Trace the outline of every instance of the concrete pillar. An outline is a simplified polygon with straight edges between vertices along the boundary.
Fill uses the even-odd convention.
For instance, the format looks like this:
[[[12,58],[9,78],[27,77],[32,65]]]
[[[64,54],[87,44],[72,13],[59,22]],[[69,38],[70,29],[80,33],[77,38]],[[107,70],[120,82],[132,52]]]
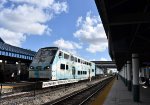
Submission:
[[[123,80],[125,84],[125,70],[123,65]]]
[[[139,81],[139,67],[140,69],[139,64],[139,59],[138,54],[132,54],[132,64],[133,78],[133,99],[135,102],[139,102],[140,100],[140,94]]]
[[[5,60],[2,60],[2,64],[1,67],[2,73],[4,71],[5,67]]]
[[[0,73],[1,73],[0,81],[3,82],[4,82],[5,79],[4,78],[5,64],[5,60],[2,60],[1,69]]]
[[[127,87],[127,64],[125,64],[125,84]]]
[[[17,76],[17,81],[20,81],[20,77],[21,69],[21,61],[18,61],[18,65]]]
[[[131,91],[132,90],[131,83],[132,85],[131,76],[131,61],[127,61],[127,78],[128,86],[128,90]]]
[[[150,85],[149,82],[149,67],[146,67],[146,85],[149,86]]]

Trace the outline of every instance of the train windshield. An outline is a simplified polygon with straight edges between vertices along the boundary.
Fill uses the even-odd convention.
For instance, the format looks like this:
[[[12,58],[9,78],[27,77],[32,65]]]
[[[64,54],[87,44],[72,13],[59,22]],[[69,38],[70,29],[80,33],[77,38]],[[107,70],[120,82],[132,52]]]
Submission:
[[[33,61],[33,63],[44,64],[42,63],[48,64],[52,64],[53,61],[57,51],[57,49],[51,49],[47,48],[47,50],[45,47],[44,49],[40,49],[35,57]]]

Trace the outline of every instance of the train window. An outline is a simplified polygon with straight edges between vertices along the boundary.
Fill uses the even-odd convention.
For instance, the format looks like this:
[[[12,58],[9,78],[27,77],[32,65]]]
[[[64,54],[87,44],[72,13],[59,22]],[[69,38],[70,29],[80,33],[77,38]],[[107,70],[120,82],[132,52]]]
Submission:
[[[69,59],[69,55],[64,53],[64,59]]]
[[[84,63],[87,65],[87,62]]]
[[[80,75],[80,71],[78,71],[78,75]]]
[[[81,76],[83,74],[81,70]]]
[[[78,59],[78,63],[80,63],[80,59]]]
[[[71,57],[71,61],[74,61],[74,57],[72,55]]]
[[[82,59],[81,61],[82,65],[84,62]]]
[[[60,66],[60,70],[61,69],[65,70],[65,64],[61,64]]]
[[[59,51],[59,57],[62,57],[63,53],[64,52]]]
[[[85,74],[87,74],[87,71],[85,71]]]
[[[85,61],[82,63],[85,64]]]
[[[92,72],[94,72],[94,69],[92,69]]]
[[[77,58],[75,56],[75,62],[77,62]]]
[[[68,65],[66,65],[66,70],[68,70]]]

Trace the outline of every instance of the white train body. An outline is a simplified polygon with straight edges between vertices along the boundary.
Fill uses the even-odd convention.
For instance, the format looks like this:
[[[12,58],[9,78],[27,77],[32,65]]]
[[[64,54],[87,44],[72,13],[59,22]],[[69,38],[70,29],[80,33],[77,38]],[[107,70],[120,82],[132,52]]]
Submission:
[[[95,76],[95,64],[92,62],[85,60],[70,53],[58,48],[59,47],[49,47],[45,48],[42,48],[38,51],[31,64],[29,70],[29,78],[32,79],[39,79],[52,80],[56,80],[73,79],[81,79],[79,80],[87,79],[91,78]]]

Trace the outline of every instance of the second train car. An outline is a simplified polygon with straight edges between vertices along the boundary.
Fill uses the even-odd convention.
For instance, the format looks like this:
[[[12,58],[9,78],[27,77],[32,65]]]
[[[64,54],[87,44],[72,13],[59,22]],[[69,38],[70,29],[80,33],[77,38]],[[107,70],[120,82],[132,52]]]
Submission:
[[[81,79],[79,80],[89,79],[95,76],[95,64],[92,62],[86,60],[80,57],[78,57],[73,54],[63,50],[57,47],[46,47],[39,49],[39,50],[33,60],[29,68],[29,79],[34,79],[51,80],[56,80],[73,79]]]

